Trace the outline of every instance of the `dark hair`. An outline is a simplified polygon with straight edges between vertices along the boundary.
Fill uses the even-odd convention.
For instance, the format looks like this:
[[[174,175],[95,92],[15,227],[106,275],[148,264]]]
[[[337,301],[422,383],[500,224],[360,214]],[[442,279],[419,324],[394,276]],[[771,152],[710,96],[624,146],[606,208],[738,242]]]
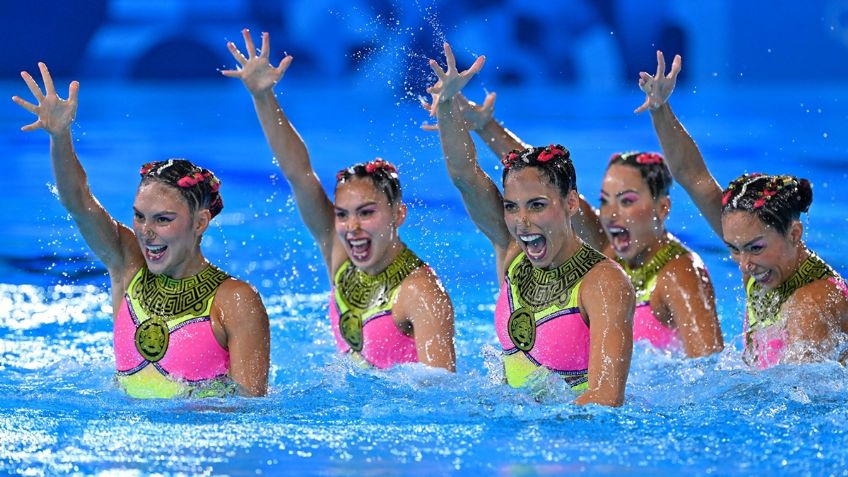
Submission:
[[[166,161],[159,161],[145,164],[140,168],[141,181],[140,185],[152,182],[159,182],[177,189],[188,204],[191,213],[204,208],[209,209],[212,217],[218,216],[224,205],[219,191],[220,181],[212,171],[195,165],[189,161],[182,159],[170,159]]]
[[[376,159],[367,163],[358,163],[339,171],[336,175],[337,182],[336,187],[340,184],[344,183],[354,177],[370,179],[375,188],[383,192],[391,206],[397,203],[402,199],[402,191],[396,167],[389,162],[379,158]]]
[[[504,166],[502,180],[504,184],[509,172],[529,167],[533,167],[546,177],[549,182],[560,190],[560,194],[564,197],[571,191],[576,189],[576,173],[568,150],[560,144],[547,146],[529,147],[523,150],[514,150],[504,156],[501,161]]]
[[[808,211],[813,199],[812,184],[806,179],[799,179],[793,176],[784,175],[778,176],[753,173],[755,174],[744,174],[731,182],[724,191],[722,197],[722,214],[738,210],[745,211],[755,214],[763,223],[774,228],[783,235],[787,233],[792,222],[799,219],[801,213]]]
[[[607,169],[611,166],[616,164],[625,165],[637,169],[648,187],[652,197],[655,200],[669,195],[669,191],[673,181],[671,173],[662,155],[652,152],[629,151],[629,152],[614,153],[611,157]]]

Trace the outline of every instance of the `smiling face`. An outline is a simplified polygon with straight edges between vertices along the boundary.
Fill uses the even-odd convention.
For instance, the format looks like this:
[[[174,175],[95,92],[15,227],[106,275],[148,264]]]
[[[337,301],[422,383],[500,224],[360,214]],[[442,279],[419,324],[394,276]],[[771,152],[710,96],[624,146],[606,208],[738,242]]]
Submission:
[[[533,166],[509,172],[504,181],[504,220],[511,234],[523,250],[534,267],[549,269],[561,265],[577,251],[581,244],[571,227],[571,217],[578,211],[579,201],[576,191],[571,190],[565,198],[560,194],[560,190],[554,186]]]
[[[387,268],[403,248],[397,233],[397,229],[405,219],[406,209],[403,204],[390,205],[386,196],[383,192],[374,187],[373,182],[367,178],[353,177],[338,185],[335,194],[335,227],[337,235],[354,265],[371,275],[376,275]]]
[[[769,289],[776,288],[797,271],[803,256],[804,247],[800,240],[804,229],[799,221],[794,221],[786,235],[781,234],[772,227],[766,225],[754,214],[743,211],[726,212],[722,217],[722,227],[725,241],[733,259],[738,265],[743,274],[754,278],[760,286]]]
[[[172,278],[178,279],[193,275],[199,272],[204,262],[199,246],[199,239],[208,226],[210,215],[208,210],[204,209],[191,213],[187,202],[175,188],[154,181],[143,183],[138,189],[133,208],[134,212],[133,228],[148,268],[154,274],[163,274]]]
[[[666,195],[654,200],[647,184],[638,169],[626,165],[614,164],[607,169],[602,183],[600,203],[600,218],[605,232],[617,256],[634,266],[640,265],[658,249],[665,234],[664,222],[670,209],[670,200]]]

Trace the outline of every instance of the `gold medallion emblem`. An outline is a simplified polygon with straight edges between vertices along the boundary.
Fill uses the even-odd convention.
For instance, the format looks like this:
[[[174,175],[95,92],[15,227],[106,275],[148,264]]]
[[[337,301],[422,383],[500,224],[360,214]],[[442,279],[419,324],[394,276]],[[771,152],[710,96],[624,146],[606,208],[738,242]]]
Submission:
[[[363,334],[361,317],[357,314],[349,310],[340,317],[339,326],[340,332],[343,338],[354,351],[361,352],[363,345]]]
[[[135,333],[135,341],[136,347],[140,354],[147,360],[151,362],[156,362],[163,358],[168,348],[169,338],[169,331],[167,325],[163,319],[158,317],[153,317],[140,324]]]
[[[536,333],[536,325],[534,315],[529,312],[527,308],[519,308],[512,313],[508,322],[508,333],[513,344],[519,349],[523,351],[528,352],[532,349],[535,343]]]

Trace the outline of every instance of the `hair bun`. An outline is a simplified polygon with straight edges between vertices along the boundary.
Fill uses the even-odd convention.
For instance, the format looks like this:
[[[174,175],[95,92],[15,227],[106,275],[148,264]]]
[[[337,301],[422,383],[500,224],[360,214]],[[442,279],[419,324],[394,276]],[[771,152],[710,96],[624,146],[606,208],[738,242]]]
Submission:
[[[813,199],[813,195],[812,184],[808,179],[804,178],[800,178],[798,181],[798,193],[800,204],[800,209],[802,213],[807,213],[811,205]]]

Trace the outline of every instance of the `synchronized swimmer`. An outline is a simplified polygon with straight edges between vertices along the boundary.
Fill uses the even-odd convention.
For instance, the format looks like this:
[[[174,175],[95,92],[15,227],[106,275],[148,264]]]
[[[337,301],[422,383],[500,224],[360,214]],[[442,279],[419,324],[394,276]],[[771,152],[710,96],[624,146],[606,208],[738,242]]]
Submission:
[[[501,344],[505,381],[513,387],[530,387],[561,379],[575,392],[575,404],[623,405],[634,340],[645,340],[660,349],[680,350],[692,358],[719,352],[724,346],[712,282],[700,257],[666,230],[673,178],[684,188],[740,267],[746,299],[743,358],[757,369],[784,363],[847,359],[843,350],[848,334],[848,287],[836,271],[804,244],[801,216],[812,204],[812,186],[808,180],[788,175],[743,174],[722,190],[710,173],[699,150],[668,104],[683,62],[677,55],[668,74],[662,52],[657,52],[657,74],[640,73],[639,85],[647,97],[636,112],[649,111],[664,155],[639,151],[613,153],[601,184],[599,209],[595,209],[577,192],[575,167],[569,150],[553,141],[548,146],[530,147],[494,119],[494,93],[479,106],[460,94],[470,79],[481,71],[486,58],[479,56],[468,70],[458,71],[451,47],[444,43],[446,69],[429,60],[438,80],[428,91],[434,100],[424,105],[437,120],[445,166],[475,225],[491,241],[500,290],[494,313],[494,336]],[[71,127],[77,111],[79,82],[71,82],[67,101],[58,97],[46,64],[39,63],[44,89],[26,71],[21,74],[36,103],[13,96],[13,101],[38,118],[23,131],[42,129],[49,135],[51,156],[60,201],[73,218],[87,244],[107,268],[111,283],[117,382],[131,397],[148,398],[266,395],[270,362],[270,333],[267,312],[256,289],[207,262],[200,247],[203,234],[224,205],[217,175],[182,158],[143,164],[134,202],[132,227],[119,223],[95,200],[73,146]],[[231,42],[227,45],[239,67],[221,74],[241,80],[251,96],[262,130],[289,184],[302,219],[318,245],[331,282],[329,317],[338,350],[363,366],[384,369],[408,362],[456,371],[453,303],[433,270],[402,242],[398,233],[407,216],[397,166],[380,158],[343,167],[337,174],[333,200],[319,182],[305,144],[278,102],[274,89],[292,62],[291,55],[272,66],[269,35],[264,33],[258,55],[249,31],[244,29],[245,55]],[[473,129],[502,160],[502,188],[481,169],[470,133]]]

